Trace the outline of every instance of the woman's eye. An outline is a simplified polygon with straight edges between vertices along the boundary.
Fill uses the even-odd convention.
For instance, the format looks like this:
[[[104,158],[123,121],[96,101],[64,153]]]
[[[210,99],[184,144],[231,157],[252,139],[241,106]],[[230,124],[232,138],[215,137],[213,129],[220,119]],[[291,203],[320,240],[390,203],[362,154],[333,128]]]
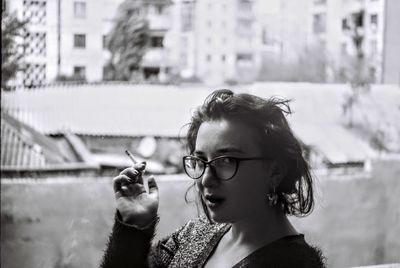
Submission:
[[[227,157],[225,158],[223,158],[223,163],[225,164],[229,164],[233,162],[234,162],[233,158]]]

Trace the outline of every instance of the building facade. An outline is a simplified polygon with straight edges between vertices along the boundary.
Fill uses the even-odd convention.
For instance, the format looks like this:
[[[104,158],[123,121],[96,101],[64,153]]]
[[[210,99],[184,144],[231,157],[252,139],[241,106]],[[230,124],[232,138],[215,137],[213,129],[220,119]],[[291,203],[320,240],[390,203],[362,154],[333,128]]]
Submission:
[[[352,64],[357,56],[357,47],[355,43],[355,39],[359,40],[364,62],[363,67],[364,76],[372,83],[382,83],[382,59],[384,47],[384,22],[385,0],[347,0],[343,1],[327,0],[313,0],[311,11],[312,21],[311,41],[320,43],[324,47],[327,57],[327,82],[346,82],[349,78],[349,72],[354,71],[356,67]]]
[[[59,80],[71,79],[92,82],[102,81],[104,75],[103,70],[105,65],[110,57],[110,53],[105,47],[107,35],[113,27],[118,8],[124,0],[76,0],[72,1],[62,0],[10,0],[5,2],[7,12],[16,13],[19,19],[28,21],[24,42],[26,46],[25,53],[25,69],[17,77],[16,86],[33,87],[47,84]],[[142,68],[145,77],[160,73],[160,70],[168,70],[169,63],[163,43],[164,36],[171,25],[167,8],[172,2],[160,0],[152,0],[143,5],[143,10],[150,26],[150,41],[149,48],[144,57]]]
[[[219,1],[203,0],[191,1],[193,0],[178,0],[175,4],[179,14],[176,18],[177,29],[176,42],[177,46],[176,57],[178,61],[180,75],[185,78],[195,77],[201,80],[207,84],[220,84],[226,82],[249,82],[255,79],[260,65],[259,50],[259,46],[261,38],[257,26],[254,9],[254,1],[248,0],[237,0],[233,1],[223,0]]]
[[[193,81],[202,81],[208,84],[216,84],[254,81],[265,75],[284,81],[299,81],[292,74],[299,72],[307,79],[316,78],[315,82],[347,82],[344,74],[352,67],[350,59],[355,57],[356,52],[351,29],[354,16],[362,13],[359,29],[362,41],[366,73],[372,83],[394,83],[399,80],[399,68],[396,64],[399,54],[397,34],[399,8],[395,0],[281,0],[273,1],[251,0],[218,1],[204,0],[143,0],[143,12],[150,25],[150,38],[149,45],[141,63],[141,70],[145,79],[165,82],[174,76]],[[118,9],[123,0],[35,0],[7,0],[6,4],[8,12],[16,12],[19,18],[29,21],[28,30],[24,38],[26,44],[25,71],[18,76],[19,84],[26,87],[44,85],[59,80],[70,79],[94,82],[104,80],[104,67],[110,58],[110,54],[105,47],[107,35],[113,27]]]
[[[362,40],[361,45],[363,56],[363,73],[370,83],[398,83],[399,69],[395,62],[400,62],[400,48],[397,36],[399,19],[397,15],[400,9],[396,0],[288,0],[264,1],[258,0],[257,5],[257,11],[256,15],[262,30],[262,54],[266,63],[275,66],[265,71],[275,71],[281,65],[302,67],[300,68],[287,68],[280,71],[287,72],[304,72],[306,68],[313,71],[308,75],[317,75],[318,68],[322,70],[320,82],[348,82],[355,68],[355,59],[357,55],[357,50],[353,40],[355,28],[357,28],[357,33]],[[359,25],[354,25],[356,19]],[[308,66],[313,64],[321,66]]]

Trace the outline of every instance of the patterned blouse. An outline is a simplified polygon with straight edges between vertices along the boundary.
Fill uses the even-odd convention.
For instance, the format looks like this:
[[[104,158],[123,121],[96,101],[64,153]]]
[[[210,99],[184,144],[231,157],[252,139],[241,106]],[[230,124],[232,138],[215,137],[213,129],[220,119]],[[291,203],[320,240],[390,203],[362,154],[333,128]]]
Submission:
[[[126,224],[121,221],[117,214],[113,228],[101,265],[102,268],[119,267],[117,268],[130,267],[203,267],[209,257],[221,238],[230,228],[230,224],[211,223],[205,218],[201,217],[190,221],[172,234],[152,246],[151,243],[155,233],[155,228],[157,220],[147,228],[141,229]],[[304,235],[295,235],[287,236],[272,242],[258,249],[237,263],[233,268],[274,267],[293,267],[300,268],[305,267],[310,268],[325,267],[325,259],[318,248],[310,246],[304,239]]]

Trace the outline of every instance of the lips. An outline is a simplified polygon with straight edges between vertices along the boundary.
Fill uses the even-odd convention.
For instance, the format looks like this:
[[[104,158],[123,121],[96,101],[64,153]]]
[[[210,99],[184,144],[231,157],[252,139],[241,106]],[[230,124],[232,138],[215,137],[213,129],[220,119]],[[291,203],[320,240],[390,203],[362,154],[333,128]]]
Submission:
[[[205,196],[204,194],[204,198],[208,207],[213,208],[214,208],[220,205],[224,202],[225,199],[224,198],[217,195],[210,194],[206,194]]]

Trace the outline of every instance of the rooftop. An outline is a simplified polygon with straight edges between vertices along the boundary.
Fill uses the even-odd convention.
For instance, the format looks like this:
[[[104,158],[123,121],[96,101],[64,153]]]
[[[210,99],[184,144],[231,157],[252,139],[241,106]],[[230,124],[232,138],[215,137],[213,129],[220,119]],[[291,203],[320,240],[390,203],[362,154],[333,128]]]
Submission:
[[[80,135],[181,137],[185,134],[184,125],[190,121],[191,112],[204,101],[205,97],[215,89],[208,89],[203,86],[191,86],[183,87],[159,85],[102,84],[94,85],[56,86],[27,91],[23,90],[2,94],[2,108],[43,134],[56,134],[68,131]],[[369,140],[344,127],[345,120],[342,110],[343,97],[350,92],[348,85],[296,83],[255,83],[244,88],[234,87],[234,91],[251,93],[264,97],[276,96],[292,99],[291,108],[294,113],[288,117],[296,135],[307,145],[320,152],[334,162],[355,162],[376,156],[377,152],[370,144]],[[389,86],[375,85],[369,93],[360,99],[353,113],[353,122],[360,122],[377,131],[383,131],[388,144],[392,144],[394,152],[400,152],[399,144],[400,128],[400,91],[398,86]]]

